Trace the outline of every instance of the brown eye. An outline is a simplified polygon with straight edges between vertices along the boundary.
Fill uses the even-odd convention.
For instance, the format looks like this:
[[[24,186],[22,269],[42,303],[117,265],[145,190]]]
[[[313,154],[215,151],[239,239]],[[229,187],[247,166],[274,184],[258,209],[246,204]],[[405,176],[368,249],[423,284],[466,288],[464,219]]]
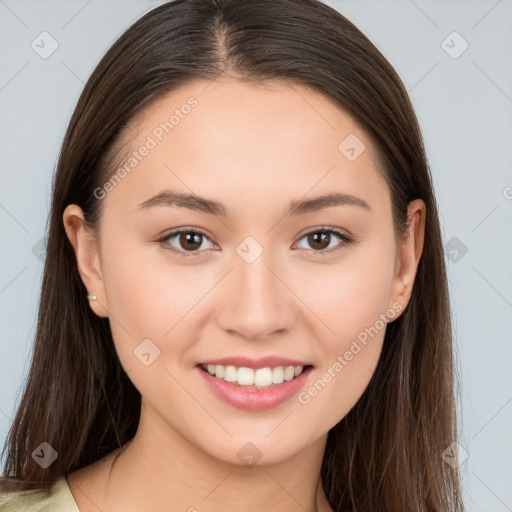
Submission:
[[[308,232],[300,238],[305,239],[309,247],[305,247],[305,248],[321,255],[328,254],[344,247],[353,242],[353,239],[349,236],[333,228],[323,228]],[[337,238],[339,243],[330,244],[334,241],[335,243]]]
[[[200,254],[204,250],[200,250],[204,241],[209,239],[204,233],[190,229],[181,229],[172,232],[159,240],[158,241],[166,248],[172,251],[180,253],[185,256]],[[176,241],[172,242],[174,238]]]
[[[307,235],[308,239],[308,242],[312,248],[319,250],[323,250],[329,246],[331,235],[326,232],[320,231],[318,232],[311,233]]]
[[[179,229],[170,233],[158,241],[167,249],[185,256],[197,256],[204,252],[203,242],[207,241],[214,245],[206,234],[198,230],[186,229]],[[302,236],[301,239],[306,239],[308,247],[304,247],[312,252],[320,255],[329,254],[348,245],[354,241],[352,237],[341,232],[333,228],[328,227],[314,230]],[[171,243],[173,239],[177,239],[177,242]],[[338,238],[338,243],[333,245],[330,244],[337,241]]]
[[[197,250],[201,246],[202,238],[203,234],[192,232],[183,232],[179,234],[179,242],[181,246],[186,250]]]

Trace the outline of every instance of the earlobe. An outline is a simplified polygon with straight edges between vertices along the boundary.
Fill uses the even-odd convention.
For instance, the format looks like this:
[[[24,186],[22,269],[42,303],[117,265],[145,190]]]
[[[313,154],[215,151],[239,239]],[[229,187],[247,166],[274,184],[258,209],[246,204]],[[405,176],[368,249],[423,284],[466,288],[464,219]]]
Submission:
[[[421,199],[417,199],[408,204],[408,221],[402,244],[397,253],[390,305],[398,301],[402,306],[402,311],[406,308],[411,296],[417,270],[423,250],[424,243],[426,216],[426,205]]]
[[[95,314],[101,317],[108,317],[108,307],[106,298],[96,237],[86,227],[84,223],[84,217],[82,209],[78,205],[71,204],[66,207],[63,216],[63,221],[66,233],[74,251],[78,270],[83,283],[87,290],[87,294],[84,294],[83,300],[87,300]],[[96,296],[95,300],[89,298],[89,296]]]

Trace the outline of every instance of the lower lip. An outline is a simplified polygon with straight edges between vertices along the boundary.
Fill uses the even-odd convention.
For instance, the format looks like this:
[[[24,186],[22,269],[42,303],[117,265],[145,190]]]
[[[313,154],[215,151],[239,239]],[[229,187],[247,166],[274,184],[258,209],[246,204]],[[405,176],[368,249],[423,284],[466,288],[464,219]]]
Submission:
[[[258,411],[270,409],[279,405],[298,392],[304,384],[307,377],[313,367],[308,367],[298,376],[289,381],[285,381],[280,384],[276,384],[266,388],[258,388],[244,387],[213,376],[199,366],[196,367],[205,380],[206,383],[215,395],[234,407],[242,409]]]

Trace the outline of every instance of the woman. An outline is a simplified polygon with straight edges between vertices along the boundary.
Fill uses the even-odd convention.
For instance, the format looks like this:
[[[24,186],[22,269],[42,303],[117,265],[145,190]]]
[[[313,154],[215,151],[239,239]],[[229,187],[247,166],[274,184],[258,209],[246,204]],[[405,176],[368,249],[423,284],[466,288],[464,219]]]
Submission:
[[[74,111],[62,148],[55,179],[47,251],[33,361],[24,394],[7,441],[0,510],[162,511],[239,509],[345,511],[463,511],[458,470],[443,460],[443,452],[457,442],[450,314],[439,221],[420,130],[406,90],[392,67],[364,35],[337,11],[315,0],[177,0],[159,6],[134,23],[112,46],[90,77]]]

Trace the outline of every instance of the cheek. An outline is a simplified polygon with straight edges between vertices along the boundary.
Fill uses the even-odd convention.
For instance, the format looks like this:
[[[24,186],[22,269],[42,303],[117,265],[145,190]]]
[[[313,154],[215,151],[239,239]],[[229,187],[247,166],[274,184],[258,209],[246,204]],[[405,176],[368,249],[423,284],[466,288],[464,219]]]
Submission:
[[[187,348],[188,338],[186,331],[190,326],[187,322],[191,315],[187,313],[200,297],[188,291],[185,299],[183,290],[190,290],[191,284],[186,285],[184,276],[178,272],[163,272],[157,267],[126,258],[112,269],[107,275],[110,324],[116,351],[125,372],[143,397],[151,398],[151,404],[160,397],[166,397],[166,400],[178,400],[180,396],[180,388],[174,376]],[[169,402],[161,404],[163,410],[169,406]]]
[[[384,299],[385,294],[371,286],[363,287],[359,281],[354,283],[349,279],[343,279],[344,287],[335,288],[333,283],[325,293],[331,300],[322,295],[323,311],[318,315],[322,320],[322,326],[317,320],[312,324],[313,336],[317,341],[318,353],[322,355],[319,367],[315,368],[315,375],[309,386],[297,397],[299,403],[305,406],[311,421],[316,422],[315,418],[322,418],[322,428],[331,428],[347,415],[361,397],[370,382],[380,357],[387,324],[383,318],[387,310]]]
[[[170,261],[165,251],[156,244],[140,241],[129,233],[123,233],[115,238],[109,239],[105,245],[105,264],[104,276],[107,293],[109,311],[114,319],[122,320],[135,331],[149,337],[150,335],[160,338],[184,315],[191,302],[198,299],[198,295],[204,286],[204,278],[199,272],[189,271]]]
[[[296,289],[308,308],[313,314],[307,317],[317,320],[312,323],[317,338],[325,340],[328,352],[342,348],[345,343],[355,337],[366,327],[373,325],[380,315],[385,313],[388,307],[394,268],[394,254],[389,246],[375,244],[375,248],[351,252],[336,264],[318,265],[313,272],[304,270],[296,282]]]
[[[106,258],[103,266],[111,328],[117,351],[127,373],[132,369],[138,369],[141,362],[134,357],[145,347],[151,352],[159,354],[155,362],[156,367],[166,364],[177,365],[191,342],[190,331],[200,329],[196,313],[204,303],[202,300],[214,287],[218,277],[214,270],[202,271],[195,265],[177,265],[175,260],[171,263],[164,249],[149,245],[143,248],[127,244],[121,249],[120,240],[116,246],[106,247],[105,254],[125,254],[124,258]]]
[[[319,266],[313,277],[302,280],[301,296],[307,297],[307,306],[315,315],[308,315],[310,329],[322,355],[321,364],[311,385],[298,398],[300,403],[310,409],[310,416],[323,415],[327,424],[333,426],[345,416],[360,398],[370,381],[379,360],[386,329],[385,314],[390,314],[388,302],[394,267],[394,254],[388,245],[365,253],[362,257],[347,258],[338,266]]]

